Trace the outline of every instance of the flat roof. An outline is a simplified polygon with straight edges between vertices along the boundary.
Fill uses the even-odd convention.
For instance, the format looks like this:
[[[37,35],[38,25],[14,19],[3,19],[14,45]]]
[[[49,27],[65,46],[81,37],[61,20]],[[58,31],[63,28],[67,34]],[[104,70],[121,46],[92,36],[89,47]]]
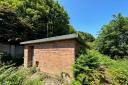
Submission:
[[[21,45],[32,44],[41,43],[55,41],[63,40],[72,39],[78,39],[79,41],[79,35],[77,34],[67,34],[69,35],[64,35],[52,37],[40,39],[35,40],[25,41],[20,43]]]

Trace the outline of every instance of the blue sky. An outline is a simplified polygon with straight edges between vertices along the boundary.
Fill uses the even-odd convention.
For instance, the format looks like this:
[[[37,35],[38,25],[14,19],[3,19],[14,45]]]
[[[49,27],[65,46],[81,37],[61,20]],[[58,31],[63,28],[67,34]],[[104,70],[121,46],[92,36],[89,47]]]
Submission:
[[[70,17],[70,20],[71,26],[72,24],[77,31],[81,31],[90,33],[95,36],[96,36],[102,27],[102,26],[106,24],[112,19],[112,15],[114,14],[121,13],[125,16],[128,16],[128,0],[59,0],[60,4],[63,6],[64,6],[65,9],[68,13]]]

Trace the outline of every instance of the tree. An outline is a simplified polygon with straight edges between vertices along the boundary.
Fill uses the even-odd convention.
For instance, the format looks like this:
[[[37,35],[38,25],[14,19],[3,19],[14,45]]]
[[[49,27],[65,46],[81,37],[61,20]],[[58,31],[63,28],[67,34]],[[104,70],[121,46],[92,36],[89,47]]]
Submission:
[[[96,46],[97,44],[96,49],[97,49],[102,53],[106,55],[112,56],[110,57],[113,58],[122,58],[126,56],[128,57],[128,18],[126,17],[124,17],[120,14],[116,15],[114,15],[114,19],[107,25],[104,25],[101,32],[100,33],[96,41]]]
[[[96,39],[90,34],[85,32],[81,32],[79,31],[78,33],[85,42],[92,42]]]
[[[73,28],[70,26],[68,14],[67,13],[61,5],[60,7],[60,5],[57,1],[51,0],[2,0],[1,3],[3,5],[5,5],[12,8],[17,14],[19,18],[20,16],[20,19],[27,23],[31,26],[32,26],[33,30],[35,36],[33,37],[36,38],[34,39],[47,37],[60,35],[66,34],[73,33],[75,32]]]
[[[1,8],[0,6],[0,42],[5,42],[18,43],[18,42],[30,39],[31,34],[31,30],[30,27],[20,20],[18,18],[15,13],[8,8],[2,6]]]

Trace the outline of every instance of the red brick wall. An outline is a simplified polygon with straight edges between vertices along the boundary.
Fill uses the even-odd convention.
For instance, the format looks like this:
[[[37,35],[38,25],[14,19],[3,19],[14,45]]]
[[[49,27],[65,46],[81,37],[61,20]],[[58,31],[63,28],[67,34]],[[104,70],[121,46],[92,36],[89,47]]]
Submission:
[[[34,47],[34,60],[39,62],[38,68],[39,67],[41,71],[53,74],[59,75],[63,72],[68,73],[72,78],[72,66],[75,62],[75,58],[76,50],[75,48],[79,46],[76,46],[76,40],[62,40],[64,41],[48,42],[49,43],[35,44]],[[25,56],[27,55],[27,51],[25,48]]]

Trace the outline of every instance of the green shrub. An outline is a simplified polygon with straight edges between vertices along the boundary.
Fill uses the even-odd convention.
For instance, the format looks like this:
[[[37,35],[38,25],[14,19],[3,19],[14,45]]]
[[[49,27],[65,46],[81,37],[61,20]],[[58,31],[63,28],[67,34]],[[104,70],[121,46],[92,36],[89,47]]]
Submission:
[[[13,73],[15,72],[15,68],[8,66],[4,66],[0,68],[0,85],[5,84],[6,84],[6,81],[8,77],[9,76]]]
[[[106,56],[105,56],[94,50],[89,50],[91,51],[87,51],[87,53],[79,55],[74,66],[74,75],[75,79],[72,84],[75,85],[100,85],[104,84],[121,85],[128,85],[128,62],[127,58],[126,60],[113,60]]]
[[[24,67],[18,68],[16,68],[11,65],[12,66],[1,66],[0,69],[0,85],[42,85],[43,84],[41,80],[37,79],[29,80],[30,76],[32,75],[30,69],[22,68]]]
[[[12,56],[11,55],[12,59],[13,60],[11,60],[13,64],[16,64],[14,65],[19,66],[23,64],[23,59],[24,61],[23,57],[15,56],[14,57]]]
[[[30,70],[32,74],[37,72],[38,71],[36,67],[32,67],[31,69],[30,67]]]
[[[23,85],[23,83],[26,77],[26,72],[22,70],[16,70],[18,71],[14,71],[14,73],[10,74],[5,80],[7,85]]]
[[[113,81],[113,84],[116,85],[120,85],[118,84],[123,85],[128,85],[128,72],[122,71],[113,71],[112,75],[113,73],[113,79],[112,77]]]
[[[4,53],[0,55],[0,64],[8,65],[12,64],[16,64],[14,65],[18,66],[23,64],[23,58],[22,57],[12,56],[10,54]]]
[[[92,52],[87,52],[89,53],[80,55],[76,61],[76,64],[74,66],[74,72],[75,80],[77,80],[73,82],[73,84],[77,84],[81,85],[85,84],[89,85],[87,84],[98,84],[100,81],[100,79],[99,79],[101,75],[98,71],[100,67],[100,62],[98,61],[98,57],[94,54],[96,53],[92,54]]]
[[[2,66],[0,69],[0,85],[22,85],[26,77],[27,73],[25,69],[16,69],[15,67],[11,66]]]
[[[36,79],[34,80],[29,80],[23,85],[43,85],[43,81],[39,80],[41,79]]]
[[[112,63],[115,63],[111,65],[108,67],[109,74],[110,72],[112,76],[112,81],[114,82],[111,82],[115,85],[120,85],[118,84],[123,85],[128,85],[128,60],[127,59],[125,60],[118,60]]]
[[[7,64],[12,63],[12,58],[9,54],[5,53],[4,53],[0,55],[0,64]]]

